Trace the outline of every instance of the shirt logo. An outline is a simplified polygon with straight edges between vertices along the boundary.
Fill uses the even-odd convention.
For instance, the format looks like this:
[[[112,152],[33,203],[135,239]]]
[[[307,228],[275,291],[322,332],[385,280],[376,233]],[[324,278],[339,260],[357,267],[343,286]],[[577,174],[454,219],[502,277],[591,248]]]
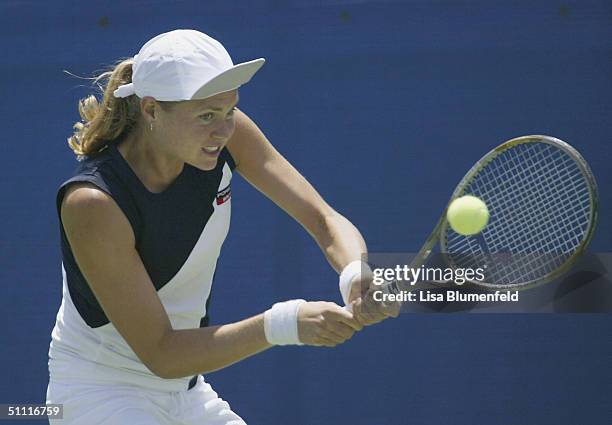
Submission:
[[[217,205],[221,205],[231,199],[231,188],[229,184],[228,186],[217,193],[216,198],[216,203]]]

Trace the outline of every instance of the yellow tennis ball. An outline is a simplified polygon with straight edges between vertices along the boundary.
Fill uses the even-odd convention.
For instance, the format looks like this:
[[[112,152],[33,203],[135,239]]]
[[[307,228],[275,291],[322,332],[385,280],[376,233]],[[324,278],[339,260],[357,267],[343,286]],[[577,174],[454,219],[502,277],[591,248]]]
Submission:
[[[474,196],[467,195],[456,199],[450,204],[447,213],[447,219],[452,229],[457,233],[465,236],[477,234],[483,230],[487,224],[489,219],[489,212],[485,203],[480,199]]]

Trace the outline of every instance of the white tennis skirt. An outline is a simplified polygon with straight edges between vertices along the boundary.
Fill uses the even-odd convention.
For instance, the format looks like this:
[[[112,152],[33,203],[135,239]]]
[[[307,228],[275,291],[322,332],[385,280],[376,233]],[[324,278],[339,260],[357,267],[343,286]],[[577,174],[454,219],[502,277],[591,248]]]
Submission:
[[[50,424],[67,425],[246,425],[244,421],[230,409],[229,404],[220,398],[200,374],[196,385],[192,389],[173,392],[151,390],[129,385],[49,381],[46,398],[47,404],[63,404],[63,420],[50,420]]]

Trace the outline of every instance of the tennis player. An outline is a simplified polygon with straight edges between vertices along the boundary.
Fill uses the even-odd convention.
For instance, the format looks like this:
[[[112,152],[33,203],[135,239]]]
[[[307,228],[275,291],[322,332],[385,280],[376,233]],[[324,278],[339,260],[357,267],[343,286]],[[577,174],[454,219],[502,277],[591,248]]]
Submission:
[[[349,311],[331,302],[284,301],[274,304],[268,311],[241,321],[219,326],[208,326],[208,303],[217,261],[230,221],[232,174],[236,171],[304,226],[321,248],[332,267],[340,273],[341,286],[367,287],[369,278],[359,261],[367,246],[356,227],[326,204],[310,184],[276,151],[253,122],[237,108],[239,87],[248,82],[264,63],[264,58],[235,65],[221,43],[196,30],[176,30],[157,36],[146,43],[135,57],[119,62],[114,69],[95,79],[107,81],[101,105],[93,95],[80,102],[79,109],[83,122],[77,123],[69,144],[80,160],[75,175],[62,184],[56,196],[61,232],[63,295],[49,350],[50,378],[46,402],[64,404],[64,424],[164,424],[235,425],[244,423],[199,375],[225,367],[276,345],[301,344],[330,347],[344,342],[365,325],[376,323],[393,314],[367,305],[369,301],[353,290]]]

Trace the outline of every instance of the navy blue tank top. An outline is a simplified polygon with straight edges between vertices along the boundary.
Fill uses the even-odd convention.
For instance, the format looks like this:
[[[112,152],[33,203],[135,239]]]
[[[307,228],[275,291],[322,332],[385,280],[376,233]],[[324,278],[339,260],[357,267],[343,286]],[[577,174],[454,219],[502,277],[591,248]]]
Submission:
[[[61,245],[65,282],[77,312],[89,327],[94,328],[106,325],[109,321],[77,265],[61,223],[60,207],[67,187],[74,182],[89,182],[112,197],[129,221],[135,236],[136,248],[158,294],[170,281],[174,284],[168,290],[184,291],[185,285],[180,280],[191,279],[199,273],[202,277],[202,285],[211,286],[217,258],[210,258],[218,254],[229,227],[231,190],[230,182],[235,163],[227,148],[222,150],[216,167],[209,171],[203,171],[187,164],[174,182],[161,193],[152,193],[142,183],[117,148],[116,143],[112,143],[95,157],[87,157],[80,162],[73,176],[60,186],[56,199],[57,211],[60,218]],[[206,300],[199,300],[204,316],[200,318],[200,326],[208,325],[208,303],[210,299],[210,288],[208,288]],[[182,311],[174,294],[164,294],[169,303],[178,311]],[[186,303],[185,293],[179,299]]]

